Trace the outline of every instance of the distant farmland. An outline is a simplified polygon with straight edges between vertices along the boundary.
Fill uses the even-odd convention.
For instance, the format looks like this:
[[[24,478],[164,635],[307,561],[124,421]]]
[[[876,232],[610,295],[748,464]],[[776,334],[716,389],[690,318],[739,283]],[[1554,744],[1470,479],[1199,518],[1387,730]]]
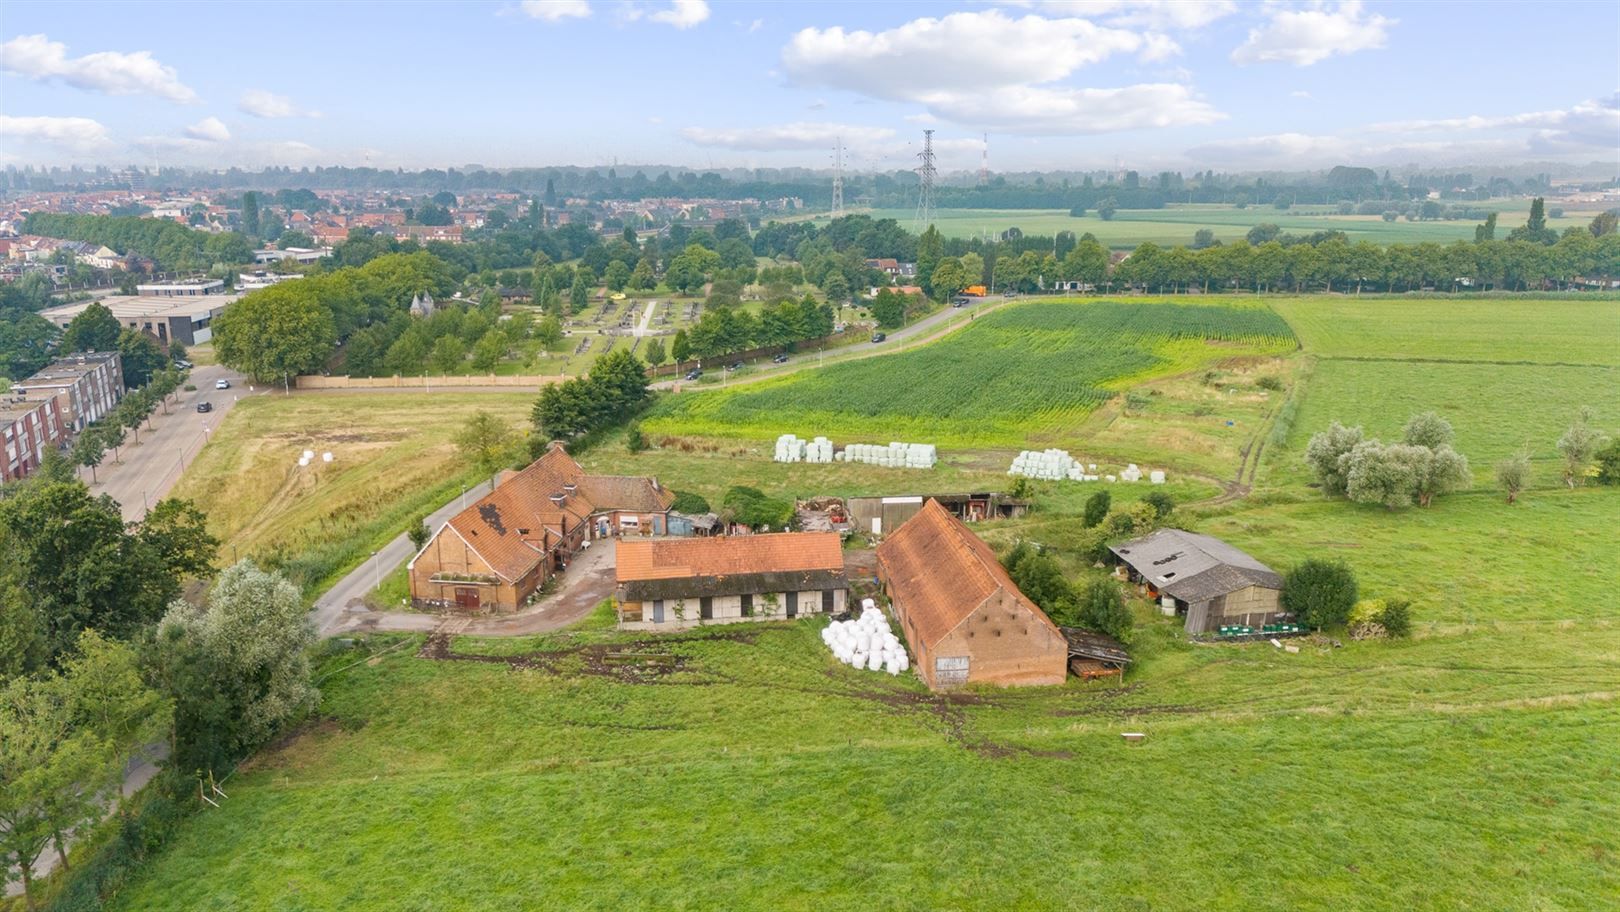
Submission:
[[[967,238],[998,233],[1015,226],[1028,235],[1054,235],[1057,231],[1090,232],[1102,243],[1113,248],[1132,248],[1149,241],[1161,245],[1187,245],[1201,227],[1210,229],[1218,240],[1229,242],[1243,238],[1251,227],[1264,223],[1277,224],[1283,231],[1301,234],[1326,230],[1343,230],[1352,242],[1366,240],[1381,244],[1431,242],[1473,241],[1476,222],[1464,220],[1446,221],[1384,222],[1380,216],[1341,216],[1330,206],[1301,206],[1286,211],[1259,205],[1241,209],[1223,205],[1179,204],[1156,210],[1119,210],[1111,221],[1103,221],[1092,209],[1082,218],[1072,218],[1066,210],[1032,209],[937,209],[934,222],[947,237]],[[1466,204],[1502,211],[1498,236],[1524,222],[1524,208],[1517,199]],[[909,227],[916,213],[912,209],[866,209],[873,218],[892,218]],[[1557,230],[1588,223],[1594,213],[1584,212],[1547,220]]]
[[[1285,320],[1261,303],[1240,300],[1219,304],[1181,304],[1132,300],[1035,302],[999,311],[940,341],[919,350],[840,364],[738,389],[675,396],[662,402],[643,424],[651,432],[765,438],[789,431],[879,442],[904,439],[978,446],[1020,446],[1031,432],[1072,427],[1113,394],[1141,378],[1183,372],[1236,356],[1277,354],[1294,349],[1295,339]]]

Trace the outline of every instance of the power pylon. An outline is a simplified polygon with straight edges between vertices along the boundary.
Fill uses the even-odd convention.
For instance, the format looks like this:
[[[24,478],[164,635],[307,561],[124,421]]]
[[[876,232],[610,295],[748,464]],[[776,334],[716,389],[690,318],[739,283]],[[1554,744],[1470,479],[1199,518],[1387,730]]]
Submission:
[[[842,151],[841,136],[835,140],[835,155],[831,207],[830,213],[833,218],[838,218],[844,214],[842,163]]]
[[[978,176],[978,185],[984,186],[988,184],[990,175],[988,164],[988,134],[983,134],[981,157],[981,165]]]
[[[926,128],[923,149],[918,155],[921,165],[916,169],[920,179],[918,204],[915,221],[915,226],[918,232],[924,231],[934,223],[934,183],[937,172],[934,152],[932,148],[932,137],[934,130]]]

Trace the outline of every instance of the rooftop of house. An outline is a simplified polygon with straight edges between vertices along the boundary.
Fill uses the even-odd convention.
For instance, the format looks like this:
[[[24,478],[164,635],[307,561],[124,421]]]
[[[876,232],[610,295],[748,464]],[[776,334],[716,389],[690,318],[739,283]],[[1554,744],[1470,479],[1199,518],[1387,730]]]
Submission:
[[[119,356],[117,352],[80,352],[58,358],[31,376],[13,383],[13,387],[26,389],[34,387],[67,385],[94,372],[103,365],[116,362]]]
[[[1161,529],[1147,536],[1110,547],[1111,551],[1160,591],[1182,601],[1199,602],[1252,586],[1281,589],[1282,576],[1248,554],[1216,538],[1179,529]]]
[[[821,570],[843,573],[844,563],[840,537],[835,533],[803,532],[785,532],[728,537],[622,540],[617,543],[616,575],[620,582],[700,576],[719,576]]]
[[[1056,628],[1042,610],[1020,592],[990,548],[936,500],[930,499],[922,509],[879,545],[876,553],[890,587],[920,639],[926,644],[936,644],[998,590],[1007,592],[1056,632]]]

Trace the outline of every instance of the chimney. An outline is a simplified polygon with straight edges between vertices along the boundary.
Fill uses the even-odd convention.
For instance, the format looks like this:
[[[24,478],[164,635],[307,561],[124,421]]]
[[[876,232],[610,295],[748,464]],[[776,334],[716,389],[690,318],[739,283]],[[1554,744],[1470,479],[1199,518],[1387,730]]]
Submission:
[[[552,494],[550,499],[556,506],[561,507],[566,500],[566,495],[562,494]]]
[[[571,482],[564,484],[563,488],[565,495],[572,495],[577,489],[577,485]]]

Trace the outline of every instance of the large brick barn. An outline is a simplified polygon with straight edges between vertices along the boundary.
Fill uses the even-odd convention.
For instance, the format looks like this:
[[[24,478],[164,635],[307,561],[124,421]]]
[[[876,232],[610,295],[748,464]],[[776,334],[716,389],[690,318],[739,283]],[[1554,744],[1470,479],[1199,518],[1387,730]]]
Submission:
[[[1043,611],[1019,591],[989,547],[968,530],[964,523],[932,499],[916,514],[877,547],[879,577],[921,676],[931,688],[940,689],[971,683],[1006,685],[1061,684],[1065,679],[1069,643]]]
[[[653,478],[589,475],[558,445],[532,464],[500,482],[492,492],[454,516],[438,530],[408,565],[411,599],[415,607],[508,612],[517,610],[546,580],[561,570],[585,542],[626,534],[665,534],[674,494]]]

